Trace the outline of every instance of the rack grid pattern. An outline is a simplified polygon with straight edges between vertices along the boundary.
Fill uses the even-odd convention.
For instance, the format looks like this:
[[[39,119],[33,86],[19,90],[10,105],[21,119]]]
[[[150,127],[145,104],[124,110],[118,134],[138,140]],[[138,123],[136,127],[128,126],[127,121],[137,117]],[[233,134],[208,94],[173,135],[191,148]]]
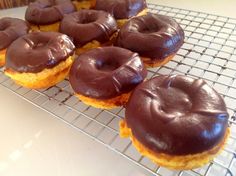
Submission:
[[[135,163],[141,167],[147,170],[154,175],[162,176],[213,176],[217,175],[224,176],[236,176],[236,19],[199,12],[152,4],[148,4],[149,12],[171,16],[177,20],[183,28],[185,32],[185,42],[173,60],[168,63],[164,66],[155,68],[148,69],[148,79],[158,75],[169,74],[178,74],[187,75],[194,78],[203,78],[220,93],[224,97],[230,116],[229,122],[231,127],[231,134],[223,152],[209,164],[197,169],[185,171],[174,171],[155,165],[148,159],[139,154],[132,145],[129,139],[121,139],[119,136],[119,130],[118,126],[120,119],[124,117],[124,110],[122,107],[111,110],[104,110],[98,109],[85,105],[75,97],[67,79],[53,87],[47,89],[35,90],[26,89],[17,85],[11,80],[5,76],[2,68],[0,71],[0,84],[9,90],[42,109],[95,140],[103,144],[110,149],[116,152]]]

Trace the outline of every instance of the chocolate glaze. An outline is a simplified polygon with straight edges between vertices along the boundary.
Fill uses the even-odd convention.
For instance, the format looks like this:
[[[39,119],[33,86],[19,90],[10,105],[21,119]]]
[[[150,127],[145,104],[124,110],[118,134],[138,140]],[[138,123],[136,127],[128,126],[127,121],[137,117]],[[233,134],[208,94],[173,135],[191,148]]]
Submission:
[[[15,18],[5,17],[0,19],[0,50],[5,49],[15,40],[19,37],[28,33],[30,29],[28,23],[23,20]]]
[[[109,41],[110,37],[117,29],[117,25],[115,19],[108,13],[103,11],[91,10],[80,10],[80,11],[67,15],[64,17],[60,25],[59,31],[65,34],[66,34],[72,38],[74,43],[77,47],[83,46],[85,44],[94,40],[96,40],[100,42]]]
[[[40,25],[45,25],[54,23],[60,21],[63,17],[64,13],[65,14],[71,13],[75,11],[75,8],[73,4],[70,0],[37,0],[34,2],[29,4],[25,14],[25,19],[29,22],[33,24]]]
[[[69,37],[63,34],[55,32],[34,32],[21,37],[13,42],[7,50],[6,57],[6,69],[10,69],[19,72],[27,72],[36,73],[41,71],[46,68],[51,68],[55,66],[61,62],[65,60],[70,56],[74,54],[74,50],[75,48]]]
[[[128,50],[116,47],[104,47],[91,50],[79,56],[75,61],[72,66],[69,76],[70,83],[75,92],[83,95],[89,97],[99,99],[108,99],[113,98],[122,94],[130,91],[136,86],[143,81],[147,74],[147,72],[140,58],[137,53],[134,53]]]
[[[125,48],[129,49],[134,52],[138,52],[142,57],[147,57],[153,59],[163,59],[172,54],[176,53],[182,45],[184,41],[184,34],[183,30],[177,22],[173,19],[169,17],[161,15],[153,14],[149,14],[147,15],[133,18],[124,25],[120,31],[117,40],[116,45]]]
[[[135,16],[140,12],[146,8],[147,8],[145,0],[96,0],[95,9],[98,10],[102,10],[106,11],[110,13],[117,19],[125,19],[130,18]]]
[[[132,94],[126,108],[125,117],[128,127],[130,127],[135,138],[154,152],[175,155],[179,155],[194,154],[208,150],[214,147],[224,138],[227,127],[228,114],[226,110],[226,106],[221,96],[204,81],[200,79],[196,80],[185,76],[158,76],[138,86]]]

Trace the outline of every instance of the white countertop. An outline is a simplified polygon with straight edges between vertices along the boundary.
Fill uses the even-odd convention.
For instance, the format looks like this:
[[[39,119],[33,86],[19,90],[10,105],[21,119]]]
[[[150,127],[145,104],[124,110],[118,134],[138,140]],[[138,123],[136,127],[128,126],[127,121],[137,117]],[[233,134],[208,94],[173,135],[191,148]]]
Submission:
[[[235,9],[236,5],[236,1],[234,0],[148,0],[147,2],[174,7],[179,8],[197,11],[224,16],[236,18],[236,11]]]
[[[1,112],[0,119],[0,168],[0,176],[79,176],[95,176],[99,175],[108,176],[142,176],[150,174],[123,157],[99,144],[78,131],[58,120],[47,113],[13,94],[0,85],[0,108]],[[173,0],[150,0],[149,2],[159,3],[159,4],[202,11],[227,16],[236,17],[235,6],[236,8],[236,1],[232,0],[216,0],[212,1],[200,0],[178,0],[178,2]],[[14,16],[17,14],[18,18],[23,18],[22,8],[18,8],[5,11],[0,11],[0,16]]]
[[[95,176],[99,175],[108,176],[120,176],[122,175],[137,176],[149,175],[140,168],[102,145],[94,141],[71,127],[66,125],[61,121],[54,118],[49,114],[22,99],[0,86],[0,95],[1,99],[0,104],[1,110],[0,137],[1,141],[0,144],[1,148],[0,153],[0,175],[3,176],[78,176]]]

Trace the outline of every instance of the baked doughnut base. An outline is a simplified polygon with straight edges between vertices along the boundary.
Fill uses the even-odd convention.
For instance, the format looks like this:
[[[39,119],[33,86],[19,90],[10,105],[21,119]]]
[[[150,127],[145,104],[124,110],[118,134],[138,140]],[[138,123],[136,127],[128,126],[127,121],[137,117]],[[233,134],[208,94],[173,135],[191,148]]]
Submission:
[[[85,52],[91,49],[97,48],[101,46],[100,42],[99,42],[95,40],[93,40],[93,41],[88,43],[81,47],[77,48],[76,49],[75,53],[78,55],[80,55]]]
[[[6,49],[2,50],[0,52],[0,67],[2,67],[5,63],[5,59]]]
[[[110,109],[115,108],[119,106],[125,105],[127,102],[129,98],[130,94],[130,91],[129,93],[125,93],[119,96],[109,99],[104,100],[100,100],[88,97],[85,96],[80,94],[76,93],[76,96],[84,103],[88,105],[92,106],[96,108],[105,109]]]
[[[94,7],[96,2],[96,0],[84,0],[82,1],[73,1],[73,3],[75,6],[77,11],[81,10],[82,9],[90,9]]]
[[[78,55],[80,55],[87,51],[91,50],[92,49],[104,46],[111,46],[113,43],[117,35],[117,33],[114,33],[110,38],[110,40],[104,43],[100,43],[99,41],[95,40],[92,41],[86,44],[81,47],[77,48],[76,49],[75,53]]]
[[[170,61],[171,60],[172,60],[175,55],[176,54],[173,54],[163,59],[157,59],[153,60],[149,58],[143,57],[141,57],[143,61],[145,66],[148,68],[158,67],[164,65]]]
[[[119,19],[115,22],[117,22],[118,28],[120,28],[129,20],[131,19]],[[138,13],[135,17],[140,16],[146,15],[148,11],[146,7],[145,9]],[[134,18],[133,16],[132,18]]]
[[[47,32],[52,31],[57,32],[59,31],[59,27],[60,23],[58,22],[56,23],[55,23],[47,25],[38,25],[32,24],[30,23],[31,30],[34,31],[38,31]]]
[[[58,83],[64,79],[68,75],[69,71],[74,59],[74,56],[70,56],[64,61],[60,63],[56,66],[50,69],[47,68],[42,71],[38,73],[21,73],[8,69],[5,70],[5,74],[15,81],[15,83],[27,88],[35,89],[46,88],[50,87]]]
[[[230,128],[228,128],[224,137],[224,138],[218,145],[211,149],[204,152],[198,154],[180,155],[178,156],[165,154],[163,153],[158,153],[154,152],[146,147],[135,138],[132,134],[132,132],[130,128],[129,129],[125,121],[126,120],[121,120],[119,126],[120,124],[120,136],[124,138],[127,137],[131,138],[132,143],[137,150],[141,153],[141,155],[145,156],[151,160],[158,165],[169,168],[169,169],[180,170],[187,170],[197,168],[202,166],[213,160],[213,158],[221,152],[223,148],[230,133]]]

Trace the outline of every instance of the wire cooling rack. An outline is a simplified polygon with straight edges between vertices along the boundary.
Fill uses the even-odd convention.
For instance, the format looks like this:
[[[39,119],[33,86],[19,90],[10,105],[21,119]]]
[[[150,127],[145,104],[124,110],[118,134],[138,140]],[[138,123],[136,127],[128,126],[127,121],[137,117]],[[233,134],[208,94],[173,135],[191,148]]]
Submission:
[[[21,87],[15,84],[3,74],[3,70],[0,70],[0,84],[33,104],[39,107],[85,134],[95,140],[103,144],[110,149],[116,152],[135,163],[141,167],[149,171],[154,175],[163,176],[219,176],[235,176],[236,174],[236,87],[236,19],[199,12],[158,5],[148,4],[149,12],[167,15],[175,18],[180,23],[184,30],[186,35],[184,44],[177,54],[175,58],[164,66],[156,68],[149,69],[148,78],[164,74],[181,74],[190,76],[196,78],[203,78],[220,93],[225,99],[230,117],[231,134],[224,150],[221,154],[210,163],[201,168],[185,171],[172,171],[156,165],[146,158],[141,156],[133,147],[129,139],[120,139],[119,134],[118,123],[120,119],[124,117],[124,109],[120,107],[112,110],[102,110],[87,106],[73,96],[73,92],[67,79],[55,86],[48,89],[38,90],[32,90]]]

